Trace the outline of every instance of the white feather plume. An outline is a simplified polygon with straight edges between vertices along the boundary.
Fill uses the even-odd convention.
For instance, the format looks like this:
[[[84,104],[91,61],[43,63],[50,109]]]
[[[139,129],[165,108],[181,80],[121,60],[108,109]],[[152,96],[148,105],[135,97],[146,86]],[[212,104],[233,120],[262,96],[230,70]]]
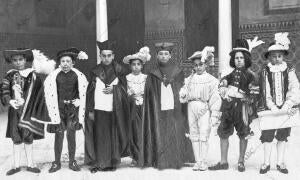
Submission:
[[[36,49],[32,50],[34,58],[33,62],[32,67],[37,73],[48,74],[55,70],[55,68],[56,62],[54,60],[50,59],[46,56],[39,50]]]
[[[291,43],[287,36],[288,36],[288,32],[279,32],[281,33],[277,33],[276,32],[275,37],[274,39],[276,44],[282,45],[285,49],[289,49],[289,44]]]
[[[149,61],[151,57],[150,52],[150,51],[149,47],[145,46],[143,47],[139,50],[138,55],[143,57],[147,60],[145,61]]]
[[[203,50],[201,52],[201,61],[204,62],[208,61],[211,63],[209,63],[211,66],[214,65],[214,56],[213,52],[215,52],[215,48],[212,46],[205,46]]]
[[[78,54],[77,58],[80,60],[87,60],[88,58],[88,56],[86,52],[82,51],[81,50]]]
[[[266,42],[262,41],[263,40],[258,40],[258,36],[255,36],[253,40],[247,39],[247,42],[249,46],[249,52],[251,52],[253,48],[254,48]]]

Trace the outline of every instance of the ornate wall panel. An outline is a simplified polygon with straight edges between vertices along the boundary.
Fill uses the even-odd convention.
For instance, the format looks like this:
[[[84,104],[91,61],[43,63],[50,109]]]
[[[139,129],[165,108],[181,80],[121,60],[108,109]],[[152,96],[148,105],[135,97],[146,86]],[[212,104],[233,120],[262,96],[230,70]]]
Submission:
[[[263,54],[267,49],[269,45],[274,39],[274,34],[278,32],[289,32],[289,36],[288,36],[291,41],[290,48],[290,53],[287,58],[287,62],[296,66],[297,74],[300,78],[300,21],[284,21],[280,22],[272,22],[266,23],[250,24],[240,25],[239,30],[240,28],[240,37],[248,39],[257,36],[266,43],[256,48],[252,51],[253,65],[251,69],[258,73],[267,62],[267,59],[264,58]]]

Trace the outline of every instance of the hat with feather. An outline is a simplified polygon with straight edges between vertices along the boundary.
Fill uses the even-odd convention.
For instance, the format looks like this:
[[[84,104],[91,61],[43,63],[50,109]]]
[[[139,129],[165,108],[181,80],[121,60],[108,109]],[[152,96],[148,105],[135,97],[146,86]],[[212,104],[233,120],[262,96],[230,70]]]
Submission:
[[[151,57],[150,52],[150,51],[149,47],[145,46],[146,47],[142,47],[139,51],[140,52],[134,53],[136,54],[129,55],[123,58],[123,62],[126,64],[129,64],[131,60],[142,60],[140,61],[144,64],[148,61],[149,61]]]
[[[207,46],[201,51],[197,51],[193,53],[194,54],[187,59],[193,61],[197,59],[200,59],[202,63],[206,63],[211,66],[215,65],[214,64],[214,56],[213,51],[214,53],[215,49],[213,46]]]
[[[237,39],[235,43],[235,46],[230,53],[230,57],[231,56],[237,52],[244,52],[250,55],[251,57],[251,53],[252,49],[264,43],[264,41],[260,40],[259,41],[257,35],[253,40],[247,39]]]
[[[57,53],[57,61],[60,61],[61,58],[65,56],[67,56],[71,57],[72,61],[74,61],[78,59],[80,60],[84,60],[88,59],[88,55],[83,51],[78,50],[76,47],[70,47],[70,48],[62,50]]]
[[[280,32],[275,34],[274,41],[271,43],[270,44],[268,49],[266,53],[264,54],[265,58],[269,58],[268,57],[270,53],[270,52],[275,51],[281,51],[285,54],[283,55],[288,55],[289,53],[289,44],[291,43],[288,37],[288,32]]]

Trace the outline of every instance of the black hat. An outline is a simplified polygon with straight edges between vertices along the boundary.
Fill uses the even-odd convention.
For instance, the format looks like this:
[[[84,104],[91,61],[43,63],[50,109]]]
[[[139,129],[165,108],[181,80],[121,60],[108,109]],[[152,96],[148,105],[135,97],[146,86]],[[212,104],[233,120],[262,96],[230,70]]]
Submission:
[[[4,50],[3,53],[5,60],[7,63],[11,63],[12,61],[12,57],[15,55],[23,55],[27,62],[32,62],[34,58],[33,55],[32,50],[27,48],[18,48],[14,50]]]
[[[74,62],[77,58],[79,52],[80,52],[77,48],[73,47],[72,47],[64,50],[62,50],[57,53],[57,61],[58,61],[62,58],[60,57],[67,56],[71,57]]]
[[[235,46],[229,54],[230,54],[231,57],[234,53],[239,52],[243,52],[248,53],[251,57],[251,54],[249,50],[249,45],[246,39],[237,39],[235,43]]]
[[[161,43],[156,43],[155,46],[157,52],[162,51],[169,51],[171,53],[173,49],[174,45],[174,43],[168,42],[159,42]]]
[[[114,51],[116,44],[116,42],[115,41],[111,41],[107,40],[103,42],[96,41],[98,47],[100,51],[105,50],[110,50]]]

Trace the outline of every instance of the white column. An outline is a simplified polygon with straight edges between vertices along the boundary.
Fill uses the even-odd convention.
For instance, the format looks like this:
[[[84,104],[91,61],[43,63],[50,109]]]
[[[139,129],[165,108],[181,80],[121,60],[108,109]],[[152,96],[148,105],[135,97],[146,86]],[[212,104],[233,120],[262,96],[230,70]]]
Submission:
[[[219,73],[222,77],[228,74],[232,71],[232,69],[229,65],[230,58],[229,54],[232,49],[232,28],[231,7],[231,0],[219,0],[219,8],[218,13],[219,11],[218,30],[218,47],[219,53],[218,51],[219,59]]]
[[[108,39],[108,33],[107,16],[107,1],[105,0],[96,0],[96,37],[97,41],[102,42]],[[96,46],[97,50],[97,64],[101,63],[99,55],[100,53],[98,48]]]

